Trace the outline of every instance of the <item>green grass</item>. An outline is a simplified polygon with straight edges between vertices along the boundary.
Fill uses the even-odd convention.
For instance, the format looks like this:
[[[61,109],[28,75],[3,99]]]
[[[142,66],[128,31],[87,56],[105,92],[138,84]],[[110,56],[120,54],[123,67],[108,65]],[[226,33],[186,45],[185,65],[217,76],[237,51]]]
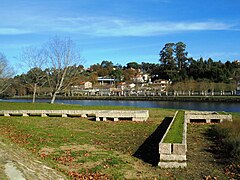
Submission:
[[[232,158],[232,161],[240,162],[240,130],[239,132],[240,126],[240,122],[238,121],[234,122],[224,122],[220,124],[213,126],[212,130],[219,139],[219,140],[224,148],[225,154],[229,156],[229,158]]]
[[[40,103],[28,103],[6,102],[0,102],[0,110],[63,110],[61,109],[68,110],[85,110],[92,109],[96,110],[107,109],[126,109],[126,107],[114,106],[85,106],[77,105],[59,104]],[[132,107],[128,107],[128,109],[136,109],[138,108]]]
[[[178,111],[177,115],[176,115],[175,119],[170,128],[170,129],[164,139],[164,143],[182,143],[183,132],[184,122],[184,111]]]
[[[233,117],[233,122],[226,121],[220,124],[213,125],[208,131],[208,135],[209,137],[213,137],[212,140],[214,145],[212,145],[212,151],[216,153],[213,155],[217,157],[217,162],[219,162],[224,165],[224,169],[225,173],[229,176],[229,179],[239,179],[240,177],[240,130],[239,132],[240,126],[240,114],[238,113],[232,113]]]
[[[126,121],[114,122],[109,121],[105,122],[98,122],[89,120],[85,118],[71,118],[49,117],[0,117],[0,135],[10,139],[13,142],[31,151],[36,155],[42,158],[42,160],[46,161],[59,170],[68,174],[69,171],[73,171],[79,172],[83,171],[94,173],[109,174],[107,175],[113,178],[120,179],[127,177],[126,175],[129,171],[129,176],[132,176],[130,172],[134,170],[133,166],[136,160],[132,156],[142,144],[155,130],[166,116],[174,116],[174,110],[153,109],[149,109],[150,113],[150,117],[147,122],[141,122],[143,123]],[[85,107],[77,105],[69,105],[41,103],[31,104],[33,103],[6,103],[0,102],[0,110],[33,109],[128,109],[140,109],[142,108],[128,107],[100,106],[96,107],[92,106],[91,107],[87,106]],[[61,150],[65,146],[69,147],[66,149],[71,150],[71,154],[66,154],[66,150]],[[45,156],[44,149],[48,149],[52,152]],[[69,169],[70,166],[76,166],[76,168]],[[73,157],[75,161],[69,161]],[[77,149],[73,148],[77,145]],[[88,154],[85,156],[81,154]]]
[[[221,112],[218,112],[218,114],[223,115],[228,115],[229,113],[223,111],[219,111]]]

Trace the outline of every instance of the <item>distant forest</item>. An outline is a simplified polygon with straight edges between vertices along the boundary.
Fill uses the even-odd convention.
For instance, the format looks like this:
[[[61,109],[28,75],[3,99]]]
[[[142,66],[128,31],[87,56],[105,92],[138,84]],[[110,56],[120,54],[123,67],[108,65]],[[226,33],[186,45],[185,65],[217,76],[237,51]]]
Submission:
[[[186,50],[186,45],[182,42],[177,43],[169,43],[165,44],[164,48],[159,52],[160,60],[159,58],[160,63],[152,73],[155,74],[155,73],[161,78],[166,79],[170,79],[174,82],[184,81],[186,80],[209,81],[218,83],[221,82],[228,83],[234,80],[236,81],[240,76],[240,62],[236,60],[231,62],[227,60],[224,64],[220,61],[217,62],[210,58],[206,60],[202,58],[198,59],[197,60],[191,57],[188,57],[188,53]]]

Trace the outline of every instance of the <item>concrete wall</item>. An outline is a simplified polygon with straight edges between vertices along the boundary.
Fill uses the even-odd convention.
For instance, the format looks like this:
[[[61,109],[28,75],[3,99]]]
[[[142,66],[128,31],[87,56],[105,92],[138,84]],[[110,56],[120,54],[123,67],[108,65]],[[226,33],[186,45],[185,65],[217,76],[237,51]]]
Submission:
[[[177,112],[175,114],[173,119],[163,137],[159,145],[160,161],[158,165],[163,168],[167,168],[186,167],[187,165],[186,161],[187,159],[186,155],[187,149],[187,123],[190,123],[190,120],[205,120],[206,123],[211,123],[216,120],[219,120],[219,124],[220,123],[224,121],[232,121],[232,115],[226,113],[222,114],[216,113],[218,112],[204,111],[185,111],[184,120],[183,140],[182,143],[163,143],[165,138],[175,119]]]
[[[159,144],[160,162],[157,164],[162,168],[171,168],[186,167],[187,165],[186,160],[187,160],[186,156],[187,148],[187,141],[186,137],[187,131],[187,125],[185,117],[184,120],[184,125],[182,137],[183,137],[182,143],[163,143],[165,138],[171,127],[173,123],[178,112],[179,111],[177,111],[174,116],[173,119]]]
[[[89,115],[94,116],[96,117],[96,121],[104,120],[102,121],[104,121],[108,119],[112,119],[116,121],[123,119],[128,119],[134,121],[145,121],[149,118],[149,114],[148,110],[137,110],[133,111],[115,110],[2,110],[1,112],[0,110],[0,115],[5,116],[17,116],[15,115],[24,116],[29,116],[38,115],[43,117],[50,116],[59,116],[64,117],[73,116],[88,117]]]
[[[216,112],[206,111],[186,111],[185,114],[186,120],[187,118],[187,123],[191,123],[191,120],[196,120],[197,123],[197,120],[205,120],[206,123],[211,123],[215,121],[216,122],[215,120],[219,120],[219,124],[220,123],[224,121],[232,121],[232,115],[225,113],[227,114],[220,114]]]

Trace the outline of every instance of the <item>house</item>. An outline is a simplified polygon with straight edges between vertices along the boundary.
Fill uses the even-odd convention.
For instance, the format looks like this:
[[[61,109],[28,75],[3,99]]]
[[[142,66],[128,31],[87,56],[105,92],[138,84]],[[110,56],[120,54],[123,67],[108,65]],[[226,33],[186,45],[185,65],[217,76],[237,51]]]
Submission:
[[[144,81],[143,76],[140,74],[139,74],[134,77],[130,79],[134,82],[136,82],[143,83]]]
[[[143,74],[143,78],[144,82],[151,82],[151,78],[150,78],[149,74]]]
[[[75,91],[87,89],[91,89],[92,87],[92,83],[88,81],[86,82],[80,82],[78,85],[72,86],[71,87],[72,90]]]
[[[128,87],[132,89],[133,88],[137,85],[133,83],[129,84]]]
[[[161,92],[166,92],[167,86],[171,84],[172,82],[169,80],[157,79],[159,80],[155,80],[152,85],[154,86],[152,87],[159,87]]]
[[[132,81],[135,82],[143,83],[149,81],[149,79],[150,79],[148,74],[139,74],[132,78]]]
[[[233,62],[237,65],[240,65],[240,60],[236,60]]]
[[[102,77],[98,77],[98,81],[101,85],[108,84],[113,85],[115,83],[115,79],[113,78]]]
[[[124,82],[120,82],[119,84],[118,82],[117,88],[123,90],[127,88],[127,84]]]
[[[120,82],[122,83],[118,83],[117,89],[119,89],[123,91],[124,90],[132,89],[137,85],[133,83],[129,84],[124,83],[126,82]]]
[[[92,87],[92,83],[88,81],[86,82],[81,82],[79,86],[80,86],[81,89],[91,89]]]

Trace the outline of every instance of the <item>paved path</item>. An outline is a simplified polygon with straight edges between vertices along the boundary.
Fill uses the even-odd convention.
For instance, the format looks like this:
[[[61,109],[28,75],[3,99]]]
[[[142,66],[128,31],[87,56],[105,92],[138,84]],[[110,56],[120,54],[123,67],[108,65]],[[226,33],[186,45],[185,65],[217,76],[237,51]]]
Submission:
[[[0,179],[21,180],[47,180],[45,179],[52,180],[62,180],[66,179],[64,175],[47,166],[43,163],[34,158],[30,153],[23,149],[15,146],[16,145],[10,145],[6,143],[4,143],[4,139],[0,136]]]

